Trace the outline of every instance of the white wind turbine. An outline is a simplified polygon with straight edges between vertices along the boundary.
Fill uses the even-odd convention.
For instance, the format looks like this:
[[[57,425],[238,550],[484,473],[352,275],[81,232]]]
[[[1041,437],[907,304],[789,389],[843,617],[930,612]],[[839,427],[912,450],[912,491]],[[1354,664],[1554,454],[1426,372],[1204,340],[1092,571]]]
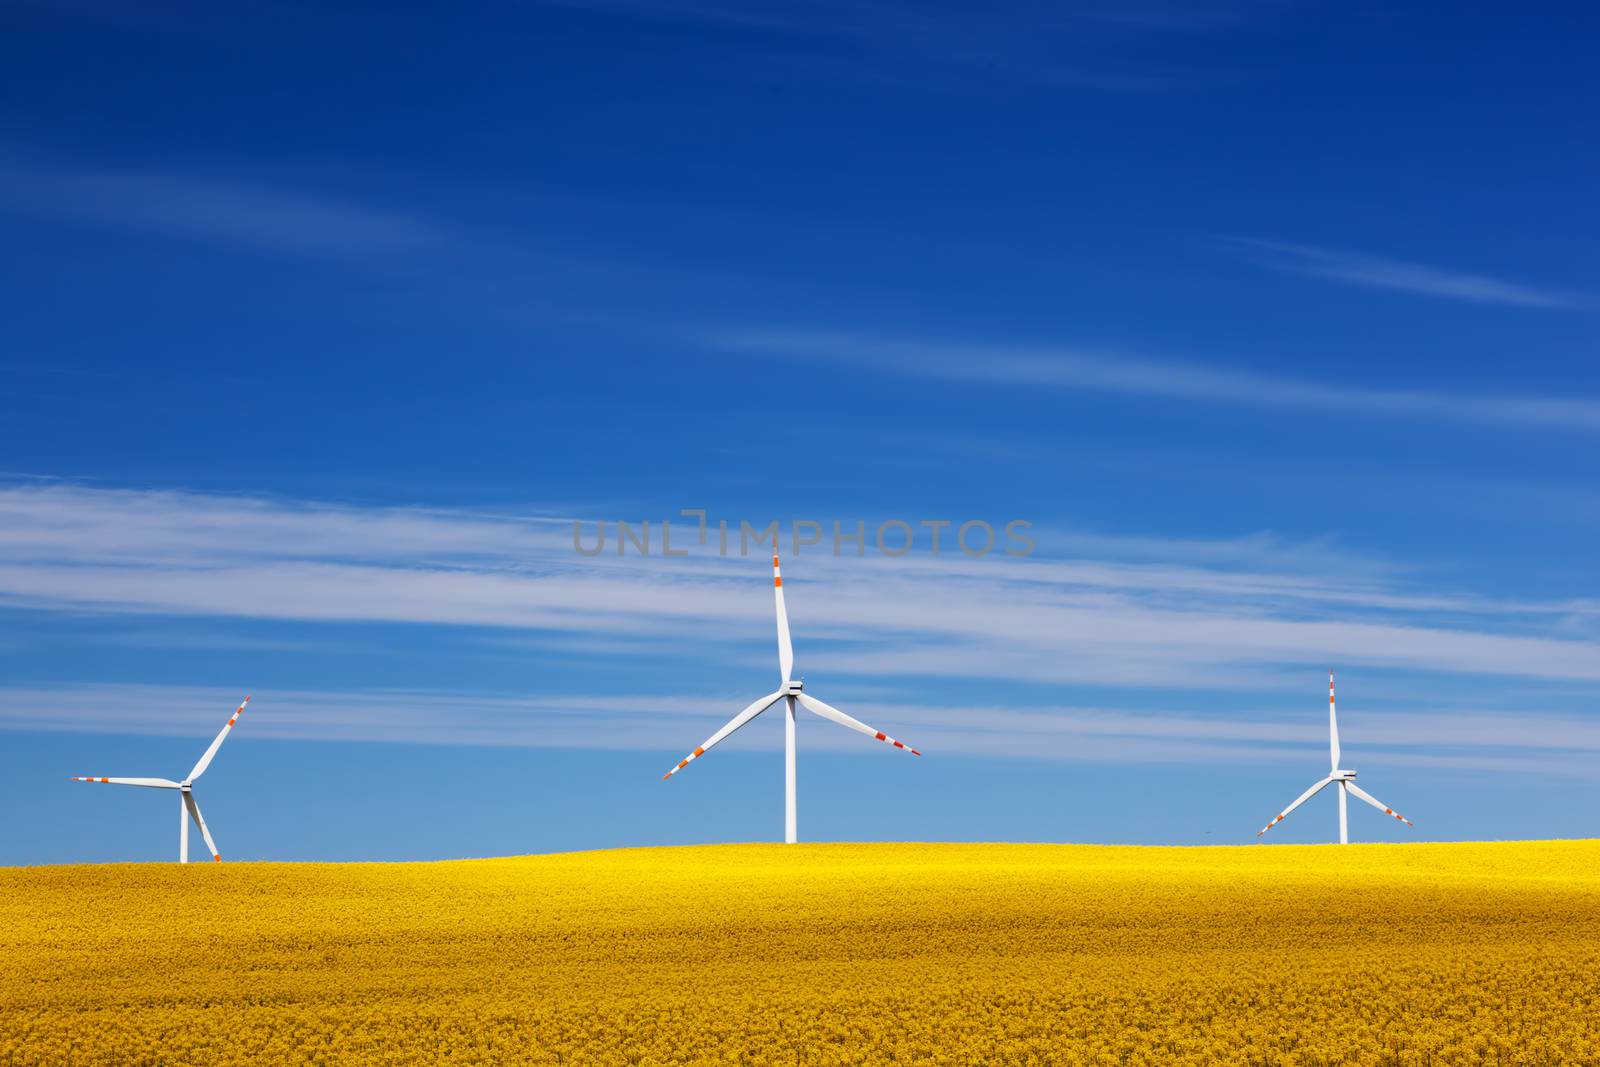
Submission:
[[[1330,784],[1337,783],[1339,787],[1339,844],[1348,844],[1347,794],[1353,794],[1370,805],[1410,826],[1414,824],[1354,784],[1356,771],[1339,768],[1341,752],[1334,699],[1334,676],[1330,670],[1329,680],[1330,774],[1313,785],[1257,834],[1258,838],[1283,820],[1286,816]]]
[[[663,776],[669,778],[782,699],[786,705],[785,729],[786,749],[785,842],[794,844],[797,840],[796,774],[796,702],[819,716],[920,756],[920,752],[849,716],[835,708],[803,692],[803,682],[791,679],[793,655],[778,558],[775,554],[773,560],[778,646],[782,683],[780,689],[753,702]]]
[[[189,839],[189,818],[194,820],[215,862],[221,860],[192,792],[192,785],[205,772],[251,698],[247,696],[238,707],[185,779],[179,782],[158,778],[90,777],[73,777],[74,781],[94,782],[162,789],[178,790],[181,796],[180,811],[180,863],[188,863]]]

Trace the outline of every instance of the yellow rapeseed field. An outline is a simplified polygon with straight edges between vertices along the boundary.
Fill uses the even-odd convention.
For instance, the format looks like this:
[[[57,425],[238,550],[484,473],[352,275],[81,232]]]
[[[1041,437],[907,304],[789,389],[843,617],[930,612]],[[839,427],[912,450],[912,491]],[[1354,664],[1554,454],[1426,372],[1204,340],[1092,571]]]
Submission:
[[[1160,848],[1017,845],[765,845],[639,850],[428,864],[123,865],[0,870],[0,1063],[145,1064],[320,1063],[1161,1064],[1600,1064],[1600,841],[1544,843]]]

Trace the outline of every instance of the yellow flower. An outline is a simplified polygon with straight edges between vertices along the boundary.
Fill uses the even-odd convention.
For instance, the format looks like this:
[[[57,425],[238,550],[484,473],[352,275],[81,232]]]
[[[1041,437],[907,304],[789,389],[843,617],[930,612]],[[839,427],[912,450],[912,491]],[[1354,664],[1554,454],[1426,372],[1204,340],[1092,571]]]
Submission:
[[[0,1064],[570,1063],[648,1065],[1075,1064],[1571,1064],[1600,1062],[1600,842],[1531,843],[1160,849],[1025,845],[778,845],[639,850],[432,864],[259,864],[0,869]]]

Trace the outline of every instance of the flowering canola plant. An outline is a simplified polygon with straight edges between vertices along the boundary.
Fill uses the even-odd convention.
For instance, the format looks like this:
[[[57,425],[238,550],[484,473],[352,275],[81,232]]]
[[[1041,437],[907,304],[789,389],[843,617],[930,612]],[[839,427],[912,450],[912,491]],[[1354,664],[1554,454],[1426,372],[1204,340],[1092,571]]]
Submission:
[[[681,1064],[1600,1064],[1600,841],[1526,843],[1185,848],[923,844],[757,845],[631,850],[447,863],[148,865],[0,869],[0,1064],[486,1063]]]

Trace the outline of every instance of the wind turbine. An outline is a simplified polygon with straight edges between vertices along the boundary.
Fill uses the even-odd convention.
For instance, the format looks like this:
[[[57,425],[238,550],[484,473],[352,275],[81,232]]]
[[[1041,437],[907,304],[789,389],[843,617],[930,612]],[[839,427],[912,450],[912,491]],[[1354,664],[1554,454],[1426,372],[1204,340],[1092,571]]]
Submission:
[[[919,756],[919,752],[804,692],[802,681],[791,679],[793,655],[778,557],[774,554],[773,561],[778,647],[782,685],[779,690],[754,701],[667,773],[662,780],[669,778],[781,700],[786,704],[785,731],[786,748],[785,843],[795,843],[797,838],[796,773],[796,704],[802,705],[819,716]]]
[[[188,863],[189,839],[189,818],[195,822],[215,862],[221,859],[192,792],[192,785],[205,772],[251,698],[247,695],[184,780],[179,782],[158,778],[114,777],[73,777],[73,781],[80,781],[176,790],[180,791],[180,863]]]
[[[1341,751],[1336,716],[1333,674],[1330,670],[1329,680],[1330,774],[1313,785],[1257,834],[1258,838],[1283,820],[1286,816],[1330,784],[1337,783],[1339,787],[1339,844],[1348,844],[1347,794],[1352,794],[1377,809],[1410,826],[1414,824],[1355,785],[1356,771],[1339,768]]]

